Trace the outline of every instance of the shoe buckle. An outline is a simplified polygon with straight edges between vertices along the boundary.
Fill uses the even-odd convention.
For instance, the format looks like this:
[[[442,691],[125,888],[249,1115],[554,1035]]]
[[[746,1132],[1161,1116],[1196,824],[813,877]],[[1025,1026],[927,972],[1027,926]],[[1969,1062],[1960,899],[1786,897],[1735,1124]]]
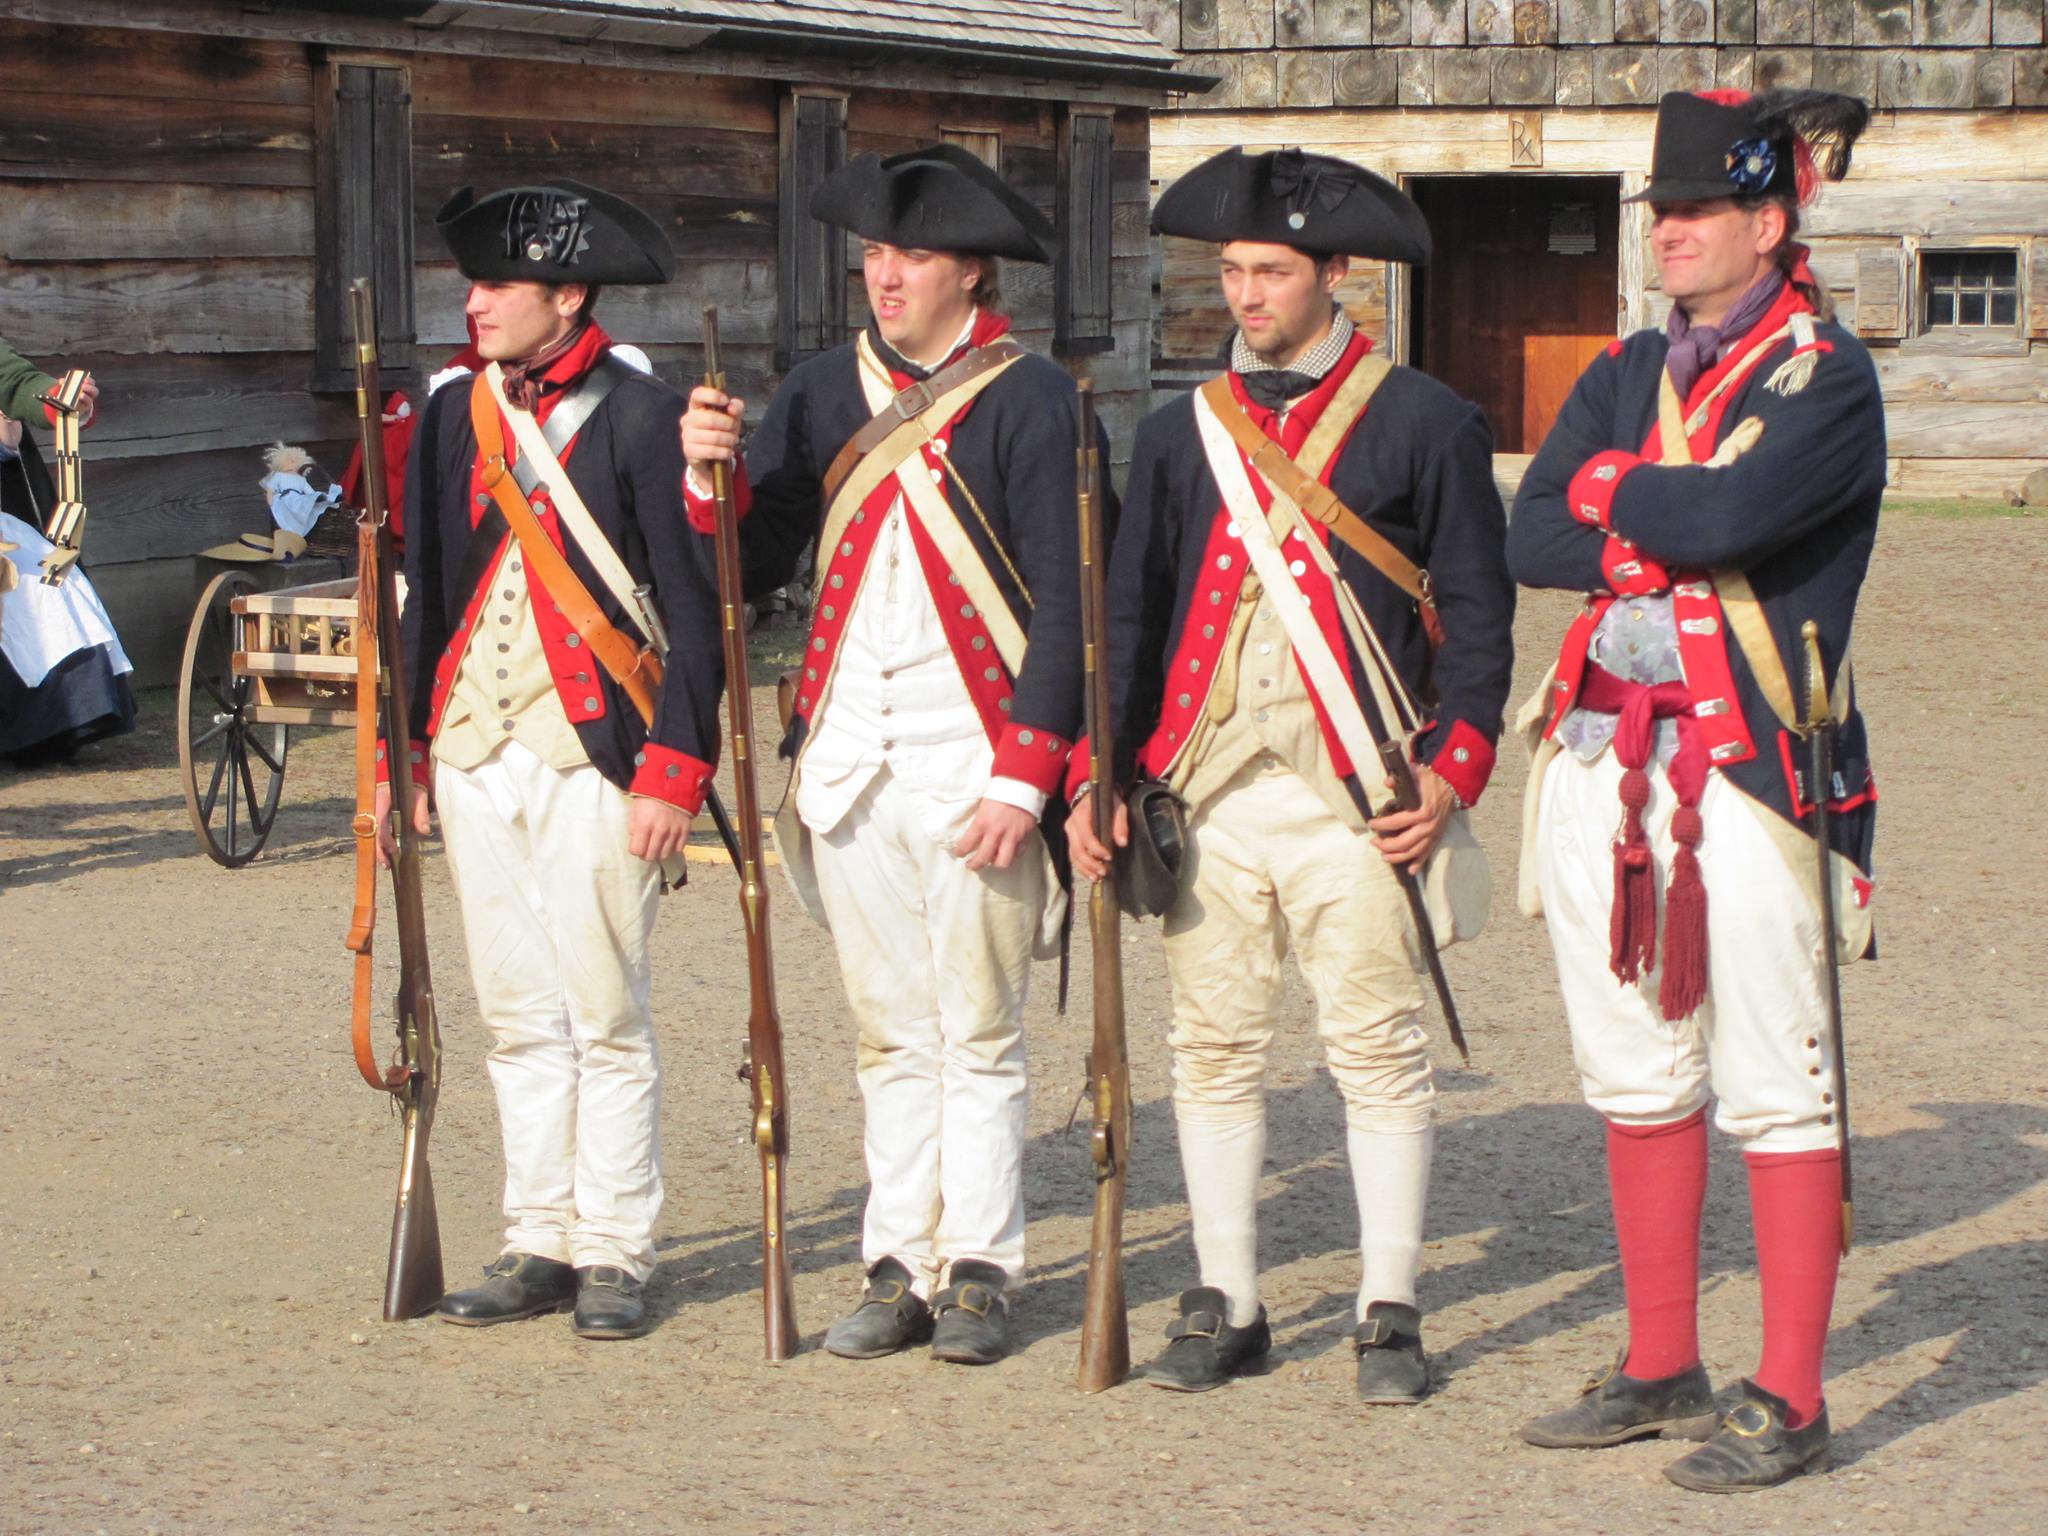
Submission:
[[[950,1305],[985,1319],[995,1302],[995,1294],[984,1286],[971,1281],[962,1283],[956,1287]]]
[[[1618,1374],[1621,1362],[1617,1359],[1589,1377],[1582,1388],[1582,1395],[1590,1395],[1600,1390]]]
[[[1366,1320],[1354,1335],[1354,1343],[1359,1350],[1386,1345],[1394,1341],[1397,1334],[1385,1317],[1374,1317]]]
[[[888,1306],[893,1306],[902,1301],[907,1293],[907,1286],[899,1279],[872,1283],[868,1289],[865,1304]]]
[[[1168,1337],[1175,1340],[1186,1337],[1218,1338],[1224,1325],[1222,1316],[1216,1312],[1199,1311],[1188,1314],[1170,1323],[1166,1331]]]
[[[1747,1400],[1733,1409],[1724,1418],[1722,1427],[1741,1437],[1755,1439],[1767,1434],[1773,1426],[1774,1417],[1770,1408],[1765,1404]]]

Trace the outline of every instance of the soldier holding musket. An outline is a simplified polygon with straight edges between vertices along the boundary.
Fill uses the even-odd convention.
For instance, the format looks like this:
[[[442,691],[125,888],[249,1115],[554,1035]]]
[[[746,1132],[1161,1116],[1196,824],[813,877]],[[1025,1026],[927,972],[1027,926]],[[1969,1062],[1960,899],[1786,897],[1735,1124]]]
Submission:
[[[750,592],[784,585],[816,538],[816,599],[783,750],[796,764],[776,832],[786,871],[805,909],[830,927],[856,1022],[871,1190],[862,1239],[868,1282],[861,1304],[827,1332],[826,1348],[853,1359],[885,1355],[929,1338],[938,1359],[985,1364],[1006,1353],[1008,1293],[1023,1273],[1026,1085],[1022,1017],[1032,959],[1055,941],[1065,898],[1039,823],[1062,778],[1078,719],[1078,618],[1074,384],[1060,368],[1017,347],[997,306],[997,258],[1046,262],[1050,224],[973,155],[947,145],[847,163],[818,189],[810,213],[859,237],[872,322],[857,340],[802,363],[785,378],[752,436],[738,476]],[[711,462],[736,456],[743,402],[699,388],[682,431],[695,485],[708,490]]]
[[[661,861],[679,856],[716,763],[722,662],[711,542],[686,519],[676,392],[618,357],[592,313],[601,285],[665,283],[675,258],[660,227],[638,208],[594,188],[563,180],[479,196],[464,188],[438,214],[437,225],[471,287],[467,305],[485,370],[444,383],[426,402],[407,471],[403,655],[412,671],[410,768],[439,813],[462,912],[506,1153],[506,1245],[481,1286],[447,1295],[439,1311],[452,1324],[489,1325],[575,1305],[575,1331],[590,1338],[632,1337],[648,1326],[643,1287],[655,1264],[654,1231],[663,1196],[659,1135],[660,1071],[650,1006],[649,945],[663,883]],[[663,675],[657,645],[663,628],[675,646]],[[414,800],[425,832],[427,798]]]
[[[1548,920],[1584,1093],[1602,1116],[1630,1329],[1619,1358],[1572,1405],[1528,1423],[1523,1438],[1542,1447],[1597,1447],[1657,1433],[1712,1439],[1666,1470],[1683,1487],[1721,1493],[1769,1486],[1824,1464],[1831,1430],[1821,1387],[1824,1345],[1846,1223],[1839,1009],[1829,1002],[1834,962],[1866,952],[1875,791],[1845,658],[1885,482],[1885,432],[1878,378],[1867,350],[1837,322],[1794,234],[1821,178],[1840,179],[1869,113],[1862,102],[1824,92],[1667,94],[1660,105],[1651,177],[1652,251],[1674,308],[1666,325],[1616,342],[1582,376],[1520,487],[1508,550],[1519,581],[1587,595],[1531,718],[1542,730],[1530,786],[1523,894]],[[1707,1171],[1706,1101],[1712,1094],[1719,1127],[1743,1141],[1762,1294],[1763,1358],[1718,1428],[1697,1334],[1699,1234]],[[1818,714],[1835,717],[1833,770],[1816,784],[1804,744]],[[1805,686],[1815,647],[1826,662],[1818,690]]]
[[[1187,1291],[1149,1380],[1173,1390],[1206,1390],[1258,1364],[1271,1345],[1258,1285],[1255,1211],[1265,1152],[1265,1062],[1281,1005],[1284,955],[1292,947],[1314,994],[1326,1056],[1343,1100],[1363,1250],[1354,1339],[1359,1396],[1373,1403],[1415,1403],[1430,1386],[1416,1294],[1436,1095],[1421,1014],[1420,939],[1402,877],[1420,875],[1432,924],[1444,940],[1475,925],[1472,903],[1452,899],[1478,855],[1460,814],[1487,786],[1510,678],[1513,593],[1503,558],[1503,510],[1492,479],[1490,434],[1479,410],[1422,373],[1385,364],[1333,297],[1353,258],[1425,262],[1431,245],[1421,213],[1399,189],[1363,168],[1324,155],[1230,151],[1198,167],[1159,199],[1156,230],[1219,244],[1223,290],[1237,324],[1227,373],[1141,422],[1108,579],[1119,779],[1162,777],[1188,807],[1182,888],[1165,915],[1176,1118],[1202,1284]],[[1082,803],[1067,825],[1077,871],[1100,879],[1108,859]],[[1117,841],[1155,832],[1119,806]],[[1395,778],[1417,803],[1390,809]]]

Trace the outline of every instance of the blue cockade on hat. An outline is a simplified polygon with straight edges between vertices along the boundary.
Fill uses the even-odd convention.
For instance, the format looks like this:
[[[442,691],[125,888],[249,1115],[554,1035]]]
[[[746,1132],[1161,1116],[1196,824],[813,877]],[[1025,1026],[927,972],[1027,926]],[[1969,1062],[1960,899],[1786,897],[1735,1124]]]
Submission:
[[[585,222],[590,209],[587,199],[534,191],[513,197],[507,207],[505,229],[506,255],[563,266],[574,266],[590,244]]]
[[[1763,192],[1770,183],[1777,167],[1777,152],[1769,140],[1762,138],[1740,140],[1729,149],[1726,159],[1728,179],[1738,192],[1753,195]]]

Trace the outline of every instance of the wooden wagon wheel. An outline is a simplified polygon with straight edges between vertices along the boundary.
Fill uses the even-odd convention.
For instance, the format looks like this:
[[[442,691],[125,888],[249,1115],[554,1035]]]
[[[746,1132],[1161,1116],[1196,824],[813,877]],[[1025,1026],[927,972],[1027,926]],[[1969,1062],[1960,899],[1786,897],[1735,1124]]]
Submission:
[[[288,749],[288,727],[252,719],[255,696],[253,681],[234,675],[230,658],[236,646],[232,599],[257,590],[257,582],[245,571],[228,571],[216,577],[203,591],[188,633],[180,676],[177,741],[188,815],[203,852],[224,867],[239,868],[257,855],[269,835],[279,801]]]

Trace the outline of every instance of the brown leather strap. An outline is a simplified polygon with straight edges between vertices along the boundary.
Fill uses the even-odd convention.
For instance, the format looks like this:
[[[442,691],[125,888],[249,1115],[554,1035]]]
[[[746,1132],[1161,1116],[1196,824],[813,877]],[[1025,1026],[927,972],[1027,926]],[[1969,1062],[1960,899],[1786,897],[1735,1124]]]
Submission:
[[[485,460],[480,477],[511,528],[532,571],[561,612],[594,655],[626,693],[645,725],[652,729],[657,695],[664,674],[661,660],[652,647],[639,646],[610,623],[543,528],[512,475],[505,458],[503,430],[488,382],[480,376],[471,388],[471,416],[477,439]]]
[[[1436,630],[1435,607],[1428,575],[1342,503],[1331,490],[1296,464],[1279,444],[1264,434],[1249,418],[1230,389],[1228,375],[1220,375],[1202,386],[1202,393],[1220,423],[1266,481],[1330,530],[1421,606],[1426,627]]]
[[[969,381],[1024,354],[1022,348],[1008,339],[999,339],[984,346],[971,349],[963,358],[900,392],[847,441],[825,473],[822,484],[822,503],[831,506],[838,490],[858,462],[900,426],[930,410],[941,396]]]
[[[392,1092],[396,1086],[378,1060],[372,1033],[373,941],[375,924],[378,823],[375,813],[379,710],[380,616],[378,612],[378,534],[366,518],[359,521],[357,615],[352,634],[357,663],[355,750],[356,812],[351,826],[357,842],[354,905],[346,945],[354,954],[351,1021],[352,1051],[361,1077],[373,1088]],[[410,742],[387,743],[393,773],[410,770]],[[402,1080],[404,1068],[395,1069]]]

